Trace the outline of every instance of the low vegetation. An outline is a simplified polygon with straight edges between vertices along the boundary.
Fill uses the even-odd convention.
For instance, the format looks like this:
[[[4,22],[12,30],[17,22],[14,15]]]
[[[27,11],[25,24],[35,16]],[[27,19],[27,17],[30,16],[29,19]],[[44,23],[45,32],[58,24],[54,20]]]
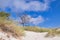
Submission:
[[[21,36],[25,33],[24,32],[23,28],[20,27],[15,24],[14,21],[8,20],[9,14],[4,12],[0,12],[0,31],[4,31],[5,32],[13,34],[11,35]]]
[[[46,28],[35,27],[31,27],[27,26],[28,27],[24,27],[23,26],[24,30],[30,31],[39,32],[48,32],[50,30]]]
[[[47,35],[44,37],[49,37],[60,36],[60,30],[59,30],[55,28],[56,29],[53,29],[49,30]]]
[[[50,28],[44,28],[36,27],[32,27],[26,26],[28,27],[24,27],[23,26],[24,30],[37,32],[48,32],[45,37],[49,37],[60,36],[60,29],[59,31],[57,27],[57,30],[55,27],[54,29]]]
[[[20,27],[15,25],[13,26],[12,27],[13,23],[10,27],[10,25],[1,24],[0,27],[1,30],[8,33],[8,32],[12,34],[17,36],[21,36],[24,35],[24,31],[23,28]]]

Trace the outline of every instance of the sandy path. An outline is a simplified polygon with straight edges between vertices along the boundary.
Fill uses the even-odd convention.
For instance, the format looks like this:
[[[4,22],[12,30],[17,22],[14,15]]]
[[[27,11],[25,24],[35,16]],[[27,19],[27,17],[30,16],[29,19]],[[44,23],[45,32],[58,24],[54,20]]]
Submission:
[[[26,34],[23,38],[22,36],[22,40],[60,40],[60,37],[56,37],[58,36],[51,38],[47,38],[43,37],[47,34],[47,32],[43,33],[38,33],[29,31],[25,31]]]

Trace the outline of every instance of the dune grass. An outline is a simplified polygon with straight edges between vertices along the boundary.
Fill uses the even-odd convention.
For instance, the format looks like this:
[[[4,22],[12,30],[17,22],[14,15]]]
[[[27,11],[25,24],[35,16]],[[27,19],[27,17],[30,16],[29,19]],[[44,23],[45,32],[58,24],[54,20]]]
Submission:
[[[49,30],[47,35],[44,37],[49,37],[60,36],[60,29],[58,32],[57,30],[59,29],[53,29]]]
[[[50,30],[46,28],[34,27],[30,26],[32,27],[26,26],[28,27],[24,27],[23,26],[24,30],[30,31],[39,32],[48,32]]]
[[[58,32],[57,30],[59,29],[53,28],[46,28],[34,27],[30,26],[32,27],[28,26],[27,27],[23,27],[24,29],[24,30],[28,31],[39,32],[48,32],[45,37],[49,37],[60,36],[60,29]]]
[[[3,31],[8,33],[8,32],[12,34],[17,36],[21,36],[24,35],[24,29],[22,27],[18,26],[14,23],[10,21],[4,21],[6,20],[0,22],[0,29]],[[2,22],[2,23],[1,24],[1,22]]]

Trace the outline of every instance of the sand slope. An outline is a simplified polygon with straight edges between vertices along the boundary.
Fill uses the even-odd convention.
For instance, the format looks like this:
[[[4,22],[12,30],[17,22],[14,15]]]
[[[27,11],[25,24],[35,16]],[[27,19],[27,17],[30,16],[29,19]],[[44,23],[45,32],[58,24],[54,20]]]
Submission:
[[[57,37],[47,37],[49,38],[43,37],[48,33],[46,32],[42,33],[38,33],[29,31],[25,31],[26,35],[22,37],[22,40],[60,40],[60,37],[56,36]]]
[[[4,32],[0,32],[0,40],[21,40],[19,39],[18,39],[14,37],[13,36],[6,33]],[[7,34],[8,35],[10,36],[8,38]]]

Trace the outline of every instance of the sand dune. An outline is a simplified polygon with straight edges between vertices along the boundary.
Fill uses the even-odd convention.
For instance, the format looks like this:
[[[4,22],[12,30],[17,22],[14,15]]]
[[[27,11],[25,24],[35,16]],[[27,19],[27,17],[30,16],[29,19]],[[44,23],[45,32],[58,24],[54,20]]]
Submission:
[[[46,38],[45,36],[47,33],[48,32],[40,33],[29,31],[25,31],[25,36],[22,36],[21,39],[13,37],[13,36],[3,32],[0,32],[0,40],[2,39],[3,40],[60,40],[60,37],[57,36],[53,37],[48,37]],[[6,36],[9,35],[9,37]]]
[[[22,40],[60,40],[60,37],[57,36],[53,37],[47,37],[46,39],[45,35],[48,33],[46,32],[42,33],[38,33],[29,31],[25,31],[26,35],[22,37]]]

